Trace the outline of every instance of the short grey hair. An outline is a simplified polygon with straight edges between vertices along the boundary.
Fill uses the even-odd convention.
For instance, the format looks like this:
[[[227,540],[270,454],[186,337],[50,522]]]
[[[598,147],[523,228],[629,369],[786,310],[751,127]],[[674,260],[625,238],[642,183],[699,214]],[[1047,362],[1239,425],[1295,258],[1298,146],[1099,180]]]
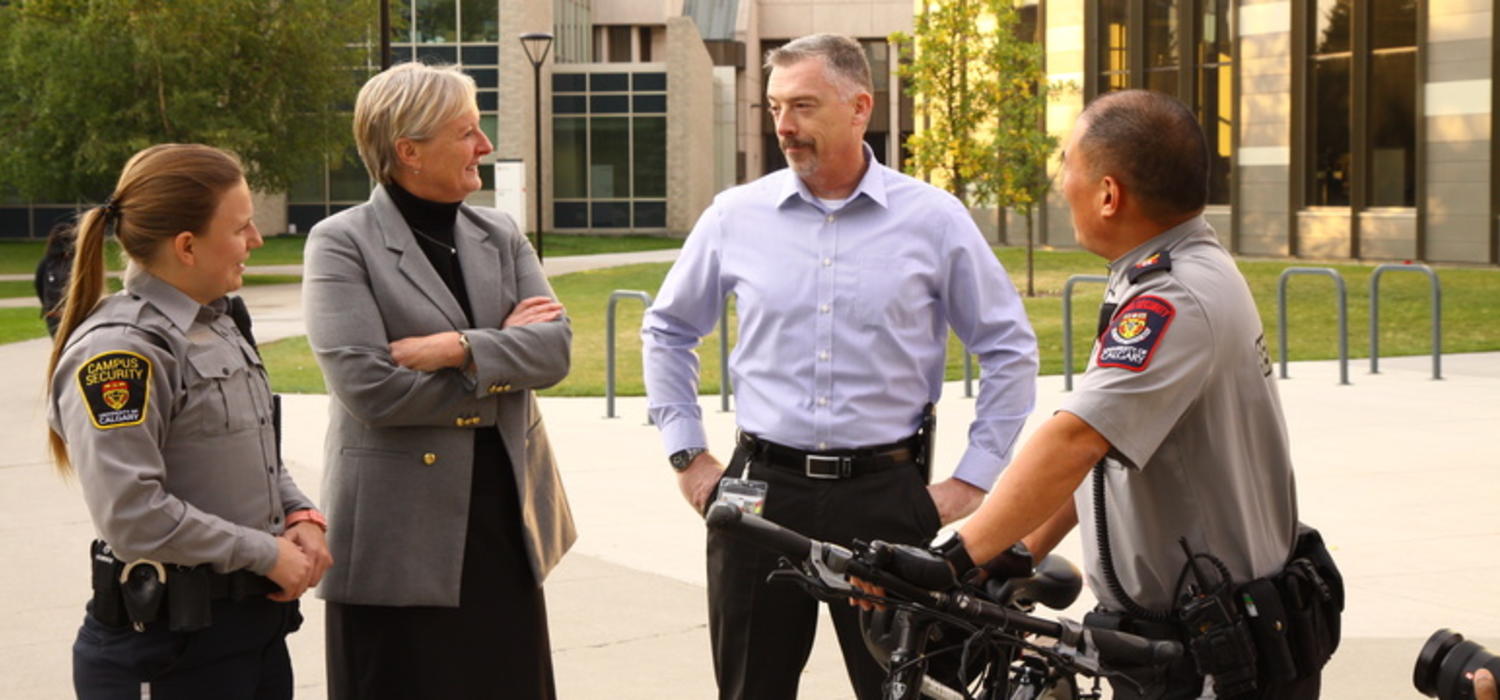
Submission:
[[[359,91],[355,106],[353,126],[357,149],[371,177],[381,184],[391,184],[399,163],[395,143],[402,138],[419,141],[431,138],[440,126],[476,106],[476,84],[472,78],[453,65],[434,66],[410,62],[397,65],[370,78]]]
[[[767,52],[764,69],[769,73],[775,67],[787,67],[811,58],[822,58],[830,81],[837,87],[842,98],[846,100],[851,99],[861,91],[874,94],[870,66],[864,49],[858,41],[848,36],[832,34],[813,34],[796,39],[785,45]]]

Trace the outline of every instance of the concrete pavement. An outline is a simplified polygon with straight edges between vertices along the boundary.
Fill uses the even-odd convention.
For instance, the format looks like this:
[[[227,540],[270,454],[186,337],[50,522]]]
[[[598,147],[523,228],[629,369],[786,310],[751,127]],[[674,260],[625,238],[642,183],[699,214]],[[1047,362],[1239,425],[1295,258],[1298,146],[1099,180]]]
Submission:
[[[1500,551],[1500,527],[1493,516],[1500,490],[1493,439],[1500,425],[1500,353],[1445,356],[1443,381],[1431,381],[1428,357],[1383,359],[1381,375],[1365,375],[1362,363],[1351,367],[1352,386],[1338,386],[1336,362],[1292,363],[1292,379],[1280,383],[1295,455],[1302,517],[1322,530],[1346,576],[1349,600],[1343,644],[1325,674],[1325,698],[1417,698],[1409,677],[1418,648],[1432,630],[1448,625],[1500,652],[1500,565],[1490,555]],[[617,419],[605,419],[603,398],[545,398],[541,402],[580,530],[580,541],[546,584],[560,698],[700,698],[714,695],[704,607],[702,521],[681,501],[640,398],[620,398]],[[57,478],[45,458],[42,379],[47,340],[0,345],[0,417],[0,511],[8,515],[0,524],[0,618],[0,698],[70,698],[69,649],[88,593],[85,548],[93,532],[75,484]],[[326,396],[295,396],[287,398],[285,457],[300,485],[317,497]],[[323,698],[322,603],[310,595],[302,600],[308,624],[291,638],[299,698]],[[827,620],[803,679],[802,698],[851,698]],[[297,330],[295,285],[246,289],[259,334],[267,338]],[[972,405],[952,383],[940,408],[938,462],[952,465],[962,452]],[[714,451],[728,454],[734,415],[718,412],[717,397],[702,398]],[[1063,396],[1060,377],[1043,377],[1029,429],[1053,411]],[[1058,550],[1076,562],[1081,552],[1076,532]],[[1092,602],[1086,594],[1069,614],[1075,618]]]

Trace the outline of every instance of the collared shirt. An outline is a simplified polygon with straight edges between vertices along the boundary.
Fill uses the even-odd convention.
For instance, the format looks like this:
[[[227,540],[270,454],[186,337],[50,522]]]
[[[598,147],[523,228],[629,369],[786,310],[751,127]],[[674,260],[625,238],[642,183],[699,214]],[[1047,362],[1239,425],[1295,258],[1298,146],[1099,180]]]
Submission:
[[[714,329],[725,294],[735,294],[740,333],[730,361],[739,428],[773,442],[813,451],[888,444],[912,435],[920,425],[922,406],[940,397],[949,326],[978,358],[983,371],[968,446],[954,475],[984,490],[993,486],[1035,399],[1036,342],[1017,291],[964,208],[952,195],[880,165],[866,146],[867,171],[849,199],[838,210],[828,210],[788,168],[720,194],[700,218],[643,321],[645,379],[652,418],[661,429],[667,452],[707,445],[697,398],[699,360],[693,348]]]
[[[275,563],[278,547],[273,537],[283,531],[287,512],[314,507],[277,460],[269,382],[259,356],[226,313],[227,297],[205,306],[151,274],[139,271],[128,279],[124,291],[106,298],[72,335],[51,380],[49,423],[64,439],[97,532],[124,561],[142,558],[188,566],[209,562],[220,573],[246,569],[265,575]]]
[[[1141,605],[1157,610],[1169,610],[1175,598],[1173,587],[1186,559],[1177,540],[1184,537],[1194,552],[1211,554],[1222,560],[1238,583],[1279,571],[1291,550],[1297,516],[1294,482],[1285,424],[1257,310],[1246,282],[1206,221],[1199,216],[1159,235],[1111,263],[1106,302],[1118,305],[1095,345],[1088,371],[1060,409],[1077,415],[1107,439],[1113,448],[1105,466],[1106,503],[1113,564],[1124,590]],[[1099,562],[1091,474],[1074,494],[1091,588],[1111,608],[1123,610],[1107,587]]]

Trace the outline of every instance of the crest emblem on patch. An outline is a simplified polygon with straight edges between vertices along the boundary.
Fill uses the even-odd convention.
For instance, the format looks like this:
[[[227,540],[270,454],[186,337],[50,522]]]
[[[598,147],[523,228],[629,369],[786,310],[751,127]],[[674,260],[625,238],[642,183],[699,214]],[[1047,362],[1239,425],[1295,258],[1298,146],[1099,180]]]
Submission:
[[[121,380],[114,380],[104,383],[102,391],[102,396],[103,400],[111,409],[118,410],[124,407],[129,400],[130,394],[128,382]]]
[[[1122,315],[1116,326],[1114,333],[1119,342],[1130,343],[1138,342],[1151,333],[1146,312],[1131,312]]]
[[[1156,253],[1139,262],[1134,266],[1137,268],[1145,268],[1156,264],[1160,261],[1161,255],[1160,253]]]
[[[127,351],[112,351],[99,354],[82,363],[76,373],[76,384],[95,428],[102,430],[138,425],[144,422],[147,414],[152,367],[150,360],[139,354]]]
[[[1129,301],[1119,312],[1112,322],[1109,330],[1099,340],[1099,349],[1095,364],[1099,367],[1115,367],[1137,372],[1145,370],[1175,316],[1175,307],[1164,298],[1153,296],[1140,296]]]

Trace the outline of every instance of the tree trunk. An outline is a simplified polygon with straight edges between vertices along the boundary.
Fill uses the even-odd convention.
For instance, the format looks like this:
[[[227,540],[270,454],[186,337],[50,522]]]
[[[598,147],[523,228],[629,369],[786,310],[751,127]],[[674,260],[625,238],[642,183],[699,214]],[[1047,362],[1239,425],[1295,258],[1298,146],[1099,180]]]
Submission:
[[[1025,213],[1027,224],[1027,297],[1035,297],[1034,282],[1034,206],[1029,204],[1025,208]]]

